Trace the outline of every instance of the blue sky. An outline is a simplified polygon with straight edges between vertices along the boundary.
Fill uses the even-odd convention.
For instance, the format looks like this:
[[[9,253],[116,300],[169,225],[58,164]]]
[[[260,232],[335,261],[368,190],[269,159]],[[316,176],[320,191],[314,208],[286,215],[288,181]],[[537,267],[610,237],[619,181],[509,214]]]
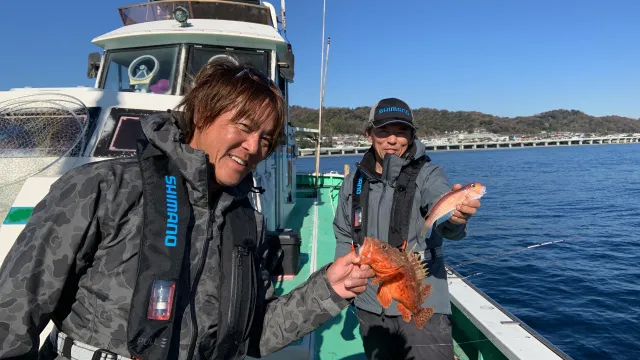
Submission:
[[[477,111],[503,116],[529,115],[558,108],[577,109],[596,116],[612,114],[640,118],[640,0],[571,1],[567,0],[395,0],[391,1],[327,0],[326,36],[331,37],[325,106],[369,106],[381,97],[399,97],[414,107]],[[0,43],[3,49],[0,59],[0,90],[28,85],[36,87],[93,85],[86,77],[87,54],[100,49],[90,43],[91,39],[122,25],[116,8],[137,2],[122,0],[82,1],[78,0],[56,1],[35,0],[3,4],[3,19],[0,23]],[[287,5],[287,34],[296,55],[296,81],[290,88],[292,104],[317,108],[319,104],[322,0],[288,0]],[[281,1],[273,0],[278,9]]]

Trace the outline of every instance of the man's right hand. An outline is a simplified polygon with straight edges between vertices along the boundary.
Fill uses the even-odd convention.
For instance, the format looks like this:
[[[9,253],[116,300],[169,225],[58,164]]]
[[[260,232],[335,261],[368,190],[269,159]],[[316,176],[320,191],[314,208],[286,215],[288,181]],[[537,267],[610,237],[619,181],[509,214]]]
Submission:
[[[359,265],[359,256],[353,251],[336,259],[327,269],[327,277],[331,285],[336,293],[345,299],[350,299],[364,292],[369,278],[373,278],[375,274],[369,265]]]

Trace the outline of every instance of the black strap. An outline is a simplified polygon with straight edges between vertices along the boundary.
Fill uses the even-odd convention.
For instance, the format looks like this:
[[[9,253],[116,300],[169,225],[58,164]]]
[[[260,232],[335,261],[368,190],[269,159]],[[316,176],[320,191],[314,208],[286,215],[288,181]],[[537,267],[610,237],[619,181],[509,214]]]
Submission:
[[[257,242],[259,235],[254,211],[247,197],[233,203],[226,212],[221,244],[222,262],[219,286],[220,300],[217,343],[212,358],[217,359],[229,359],[236,358],[239,347],[248,339],[256,306],[257,292],[256,286],[257,280],[255,258]]]
[[[351,218],[352,240],[358,246],[363,244],[366,235],[368,204],[369,182],[364,172],[357,168],[353,178],[352,205]]]
[[[71,359],[71,350],[74,342],[72,338],[71,339],[68,335],[64,337],[62,349],[60,354],[66,358]],[[56,342],[56,345],[58,340],[59,342],[59,336]]]
[[[185,249],[189,247],[190,234],[193,215],[189,200],[185,182],[178,168],[154,145],[143,139],[138,143],[138,159],[142,175],[144,213],[142,234],[140,244],[136,284],[133,292],[127,328],[127,344],[131,355],[141,359],[167,359],[170,346],[156,346],[156,343],[171,344],[178,293],[189,294],[188,280],[182,272],[182,267],[185,256]],[[170,316],[168,320],[153,320],[148,318],[148,314],[154,281],[170,281],[175,283]],[[177,332],[181,324],[177,324]]]
[[[430,161],[430,158],[426,155],[413,160],[402,169],[397,180],[393,197],[393,201],[391,217],[388,239],[390,245],[397,247],[401,246],[408,237],[409,232],[413,200],[417,186],[416,181],[418,175],[424,164]]]

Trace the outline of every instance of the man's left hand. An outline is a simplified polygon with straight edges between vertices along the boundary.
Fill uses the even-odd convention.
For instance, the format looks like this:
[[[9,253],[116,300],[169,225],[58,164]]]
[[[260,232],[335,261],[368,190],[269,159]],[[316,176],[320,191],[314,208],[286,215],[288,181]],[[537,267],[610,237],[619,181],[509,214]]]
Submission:
[[[480,206],[480,200],[476,199],[466,199],[461,204],[457,205],[456,209],[453,214],[449,220],[452,224],[461,225],[466,224],[468,220],[477,210]],[[452,189],[453,192],[462,188],[462,184],[455,184]]]

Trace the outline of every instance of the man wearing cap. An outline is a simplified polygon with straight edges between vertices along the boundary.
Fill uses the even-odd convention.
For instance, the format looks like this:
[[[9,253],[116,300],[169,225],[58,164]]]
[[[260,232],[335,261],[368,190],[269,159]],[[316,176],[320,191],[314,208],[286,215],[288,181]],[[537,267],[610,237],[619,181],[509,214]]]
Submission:
[[[468,200],[456,210],[450,220],[438,226],[428,239],[420,238],[421,228],[431,208],[448,191],[460,189],[460,183],[450,188],[442,167],[432,163],[425,153],[425,146],[417,139],[412,111],[406,103],[396,98],[385,98],[376,103],[371,110],[365,133],[372,145],[357,165],[357,169],[345,177],[339,195],[337,209],[333,225],[337,243],[335,254],[336,259],[350,251],[352,244],[357,248],[366,236],[376,238],[399,248],[406,239],[406,249],[420,253],[429,271],[429,275],[424,281],[432,286],[431,295],[423,302],[423,307],[434,307],[435,312],[423,328],[419,330],[413,321],[408,323],[403,320],[394,299],[388,308],[383,308],[376,296],[378,285],[368,285],[366,291],[355,299],[365,353],[368,359],[453,359],[453,349],[450,317],[451,311],[442,250],[443,238],[458,240],[466,236],[466,222],[480,205],[479,200]]]

